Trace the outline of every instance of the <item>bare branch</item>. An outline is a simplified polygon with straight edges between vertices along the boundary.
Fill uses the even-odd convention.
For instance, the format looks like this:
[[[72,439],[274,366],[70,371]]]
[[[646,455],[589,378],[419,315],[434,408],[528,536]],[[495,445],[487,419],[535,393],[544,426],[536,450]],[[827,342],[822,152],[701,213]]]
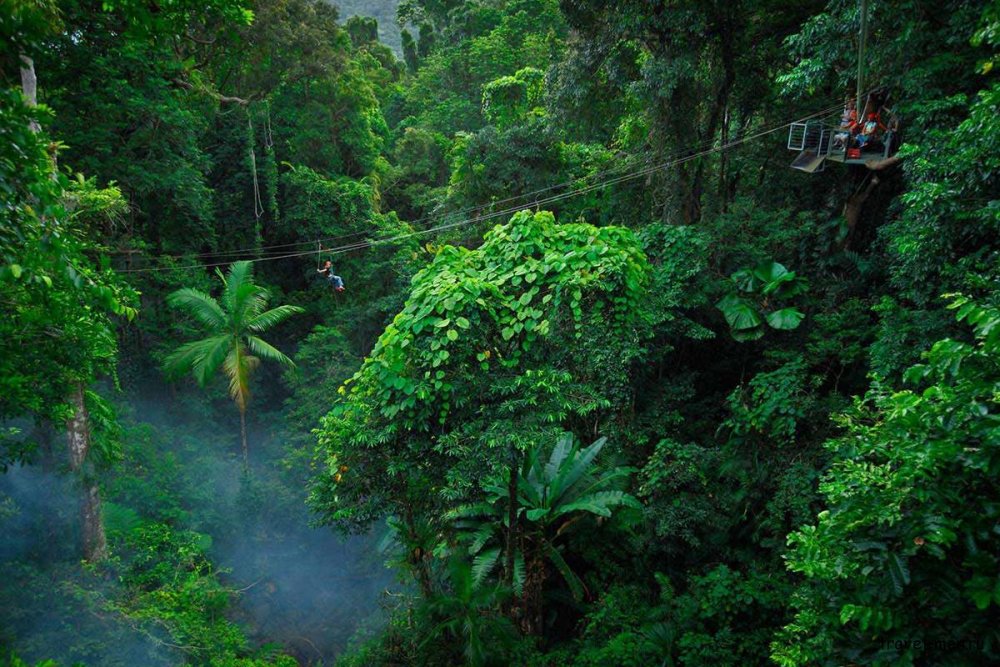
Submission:
[[[869,160],[864,163],[867,169],[874,171],[880,171],[893,166],[901,162],[901,158],[897,156],[893,156],[888,158],[880,160]]]
[[[173,82],[183,88],[190,90],[195,90],[209,95],[217,100],[221,103],[232,103],[247,106],[251,103],[251,100],[233,96],[223,95],[215,91],[202,88],[197,88],[192,84],[182,79],[174,79]]]

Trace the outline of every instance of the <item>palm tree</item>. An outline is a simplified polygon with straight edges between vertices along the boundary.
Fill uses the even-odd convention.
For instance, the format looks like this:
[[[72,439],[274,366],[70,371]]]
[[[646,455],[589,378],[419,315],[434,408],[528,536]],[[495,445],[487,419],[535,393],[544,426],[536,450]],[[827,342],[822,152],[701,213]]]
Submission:
[[[568,432],[558,440],[546,460],[541,446],[529,450],[516,481],[516,497],[512,501],[508,483],[484,486],[486,501],[457,508],[445,516],[452,520],[469,545],[468,551],[474,558],[472,572],[475,583],[482,583],[500,562],[511,513],[515,522],[514,535],[513,572],[506,573],[523,608],[522,627],[529,634],[540,630],[542,592],[548,576],[547,564],[551,563],[567,584],[576,599],[584,596],[584,584],[562,556],[560,538],[586,516],[610,517],[615,509],[624,506],[641,508],[639,502],[621,488],[633,470],[623,467],[600,469],[595,460],[607,441],[603,438],[582,449]]]
[[[221,367],[229,378],[229,393],[240,411],[242,446],[245,471],[249,469],[245,414],[250,394],[249,377],[263,359],[278,362],[287,366],[295,366],[291,359],[258,336],[292,315],[304,311],[299,306],[283,305],[267,310],[269,292],[253,282],[251,261],[241,261],[231,264],[227,276],[217,269],[216,273],[222,281],[224,288],[220,300],[192,288],[182,288],[167,296],[168,305],[186,310],[204,329],[206,337],[182,345],[166,359],[165,365],[168,373],[179,374],[191,371],[199,385],[203,388]]]

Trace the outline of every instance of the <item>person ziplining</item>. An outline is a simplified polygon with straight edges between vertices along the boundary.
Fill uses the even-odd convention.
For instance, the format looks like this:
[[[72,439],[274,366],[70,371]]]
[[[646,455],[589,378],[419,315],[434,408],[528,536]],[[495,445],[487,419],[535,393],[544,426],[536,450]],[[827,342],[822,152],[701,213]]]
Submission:
[[[799,152],[790,167],[809,173],[824,171],[828,162],[836,162],[878,170],[897,163],[899,158],[894,159],[900,143],[900,120],[888,105],[891,90],[878,85],[865,92],[866,46],[868,34],[868,0],[859,0],[860,33],[858,42],[856,94],[846,100],[839,124],[832,124],[826,119],[815,119],[789,124],[787,149]]]
[[[329,248],[322,248],[322,242],[349,238],[370,234],[368,230],[308,241],[302,241],[266,246],[255,245],[237,250],[204,252],[193,256],[221,258],[215,262],[192,264],[172,264],[169,268],[173,270],[204,269],[226,266],[241,258],[253,263],[316,256],[316,272],[326,278],[337,292],[346,291],[342,277],[333,273],[332,260],[322,260],[323,255],[357,251],[388,243],[395,243],[411,237],[434,233],[509,216],[528,206],[536,208],[646,176],[709,155],[731,150],[746,143],[786,129],[802,128],[813,119],[827,116],[843,106],[842,102],[793,120],[788,120],[720,145],[710,144],[678,151],[677,155],[667,161],[643,166],[634,165],[622,174],[618,168],[598,173],[606,178],[580,187],[534,199],[529,205],[519,199],[560,188],[567,188],[578,184],[573,181],[510,197],[494,203],[510,203],[506,208],[483,213],[475,206],[458,213],[476,212],[473,216],[450,222],[442,221],[453,214],[431,215],[413,222],[430,221],[442,223],[399,234],[364,239]],[[164,267],[120,268],[122,274],[135,274],[161,271]],[[178,261],[190,256],[186,255],[152,255],[150,259],[167,258]],[[304,250],[300,246],[314,242],[317,246],[312,250]]]
[[[330,283],[337,292],[343,292],[345,287],[341,276],[334,274],[331,260],[326,260],[323,267],[317,270],[318,273],[330,282]]]

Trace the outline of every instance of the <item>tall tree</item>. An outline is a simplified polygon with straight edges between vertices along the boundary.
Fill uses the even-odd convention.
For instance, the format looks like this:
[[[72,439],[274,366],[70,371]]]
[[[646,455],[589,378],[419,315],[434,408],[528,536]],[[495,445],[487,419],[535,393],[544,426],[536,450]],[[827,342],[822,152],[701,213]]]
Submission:
[[[249,381],[251,373],[258,367],[262,359],[277,362],[289,367],[295,365],[289,357],[258,336],[303,309],[297,306],[282,305],[267,310],[270,295],[266,289],[253,283],[252,262],[241,261],[233,264],[226,275],[216,271],[223,284],[223,291],[220,301],[193,288],[182,288],[170,294],[166,301],[173,307],[182,309],[192,316],[202,327],[206,337],[184,344],[167,358],[166,367],[169,373],[192,372],[199,385],[205,386],[221,367],[229,380],[229,393],[239,409],[244,470],[249,470],[248,448],[246,430],[246,410],[250,395]]]
[[[0,42],[13,48],[0,59],[0,67],[19,70],[20,93],[7,89],[0,98],[0,132],[5,138],[1,155],[0,189],[4,194],[4,213],[0,225],[0,283],[3,287],[2,348],[0,418],[30,416],[39,421],[60,421],[66,424],[70,468],[83,489],[80,506],[84,559],[101,561],[107,554],[98,484],[91,449],[93,431],[87,407],[88,398],[101,400],[86,389],[101,374],[113,371],[116,348],[110,314],[133,316],[132,297],[111,272],[93,262],[91,255],[98,248],[90,240],[88,225],[95,218],[122,211],[126,205],[115,187],[100,191],[90,180],[69,181],[57,168],[54,150],[40,123],[47,117],[36,107],[38,91],[34,57],[43,50],[44,41],[60,29],[60,17],[54,2],[12,2],[10,13],[0,20]],[[14,440],[0,460],[23,459],[29,443]]]
[[[474,251],[445,246],[431,265],[414,278],[412,293],[324,423],[319,448],[323,471],[315,480],[310,501],[325,521],[347,530],[363,529],[378,519],[394,515],[407,535],[420,535],[425,522],[435,523],[455,500],[470,502],[482,496],[477,480],[496,479],[509,470],[514,499],[525,453],[561,428],[589,436],[600,433],[631,400],[627,379],[648,332],[641,301],[650,268],[636,238],[626,229],[574,223],[556,224],[551,213],[521,212],[486,235],[486,242]],[[429,581],[427,560],[414,565],[418,581]],[[506,557],[504,567],[509,575],[514,567]]]

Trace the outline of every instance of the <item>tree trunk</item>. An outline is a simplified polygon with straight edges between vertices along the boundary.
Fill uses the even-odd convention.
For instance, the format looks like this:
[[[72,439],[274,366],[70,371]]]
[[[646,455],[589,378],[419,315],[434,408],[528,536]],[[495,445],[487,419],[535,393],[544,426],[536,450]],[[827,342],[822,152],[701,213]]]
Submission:
[[[718,197],[720,201],[720,210],[724,215],[728,210],[728,152],[727,148],[730,138],[729,130],[731,121],[730,114],[730,108],[728,100],[722,114],[721,135],[721,145],[722,149],[719,156],[718,193]]]
[[[67,435],[71,470],[82,485],[82,495],[80,503],[81,527],[84,558],[92,563],[104,560],[107,556],[107,544],[104,530],[101,500],[98,485],[87,463],[90,445],[90,429],[89,416],[86,409],[84,387],[82,383],[77,383],[70,397],[73,413],[67,424]]]
[[[529,636],[541,636],[544,628],[543,602],[544,586],[547,576],[547,569],[544,554],[544,537],[536,534],[535,539],[530,539],[525,546],[526,556],[525,578],[521,601],[521,616],[519,620],[520,631]]]
[[[413,514],[413,510],[411,504],[405,504],[403,510],[403,517],[408,534],[406,542],[412,548],[406,559],[412,564],[419,588],[425,599],[430,599],[433,595],[433,587],[429,569],[427,563],[427,556],[420,541]]]
[[[30,106],[37,106],[37,78],[34,67],[33,60],[29,57],[23,54],[19,56],[21,61],[20,70],[23,96]],[[33,119],[30,123],[30,129],[34,132],[40,131],[40,125]]]
[[[33,60],[29,57],[23,54],[19,56],[21,61],[20,70],[23,95],[31,107],[37,105],[37,79],[34,67]]]
[[[842,245],[845,249],[849,247],[851,238],[860,218],[864,204],[880,182],[878,173],[899,164],[901,160],[897,155],[888,158],[877,160],[868,160],[864,166],[869,170],[867,185],[864,180],[862,183],[846,201],[843,212],[848,230]]]
[[[241,437],[242,443],[242,449],[244,465],[244,472],[249,473],[248,449],[245,414],[245,409],[240,408]]]
[[[901,158],[897,156],[894,156],[879,160],[869,160],[865,162],[866,168],[873,171],[881,171],[900,163]]]
[[[98,563],[107,557],[107,543],[103,523],[103,515],[99,487],[92,472],[86,464],[90,446],[90,429],[89,416],[86,409],[84,385],[78,382],[69,399],[74,411],[67,423],[67,438],[71,471],[83,487],[80,505],[82,547],[85,560]],[[32,58],[20,54],[20,71],[23,97],[30,106],[37,106],[37,78]],[[41,128],[33,119],[30,124],[31,131],[39,132]],[[52,178],[57,176],[54,152],[51,156],[53,169]]]
[[[879,179],[873,172],[868,180],[867,184],[863,183],[847,200],[845,204],[843,213],[847,227],[847,233],[844,238],[842,245],[844,249],[848,248],[855,228],[859,222],[863,206],[873,191],[879,183]]]

